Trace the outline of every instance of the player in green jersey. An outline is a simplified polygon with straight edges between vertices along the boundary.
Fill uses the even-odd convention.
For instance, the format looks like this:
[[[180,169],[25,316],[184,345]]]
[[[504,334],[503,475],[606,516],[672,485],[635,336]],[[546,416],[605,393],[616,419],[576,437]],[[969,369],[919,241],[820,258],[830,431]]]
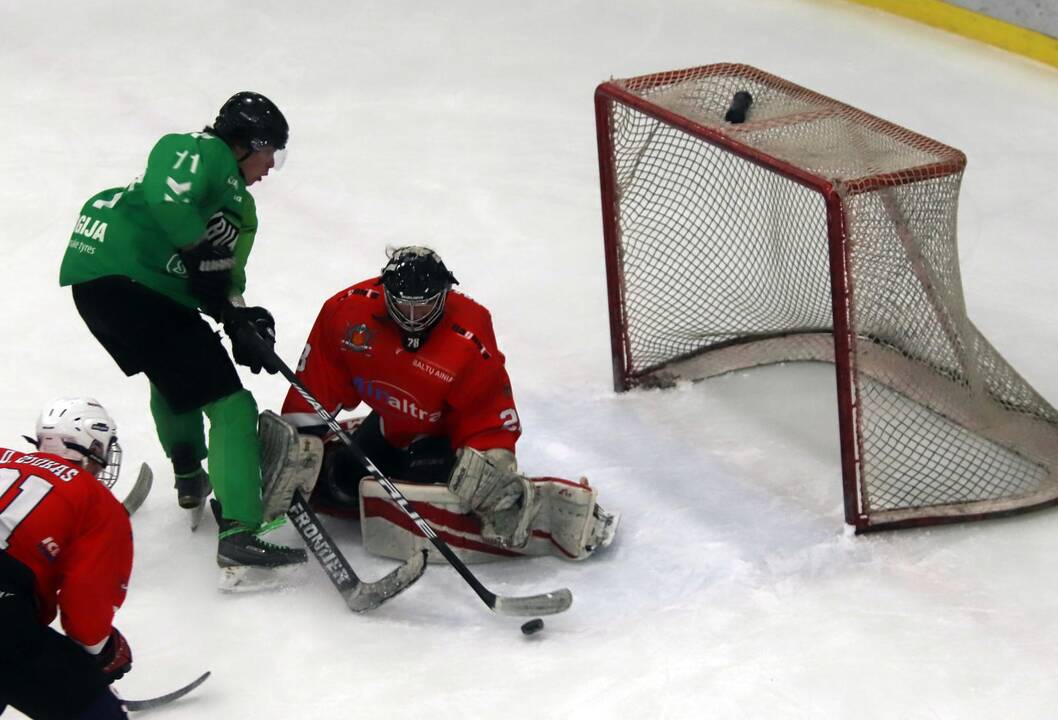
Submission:
[[[222,567],[258,566],[273,567],[306,561],[305,552],[261,541],[260,449],[255,399],[242,385],[220,337],[199,313],[207,314],[223,326],[231,342],[234,361],[256,372],[277,371],[244,340],[251,328],[274,345],[274,319],[264,308],[244,306],[245,268],[258,226],[254,199],[247,189],[283,161],[289,131],[285,118],[272,102],[258,93],[239,92],[224,104],[212,126],[200,132],[164,135],[149,154],[145,173],[127,186],[101,191],[84,204],[66,250],[60,272],[60,285],[71,286],[75,304],[86,325],[128,376],[144,372],[150,381],[150,405],[160,442],[173,464],[180,506],[200,510],[212,487],[223,508],[217,560]],[[207,446],[203,416],[210,421]],[[208,457],[208,475],[200,465]]]

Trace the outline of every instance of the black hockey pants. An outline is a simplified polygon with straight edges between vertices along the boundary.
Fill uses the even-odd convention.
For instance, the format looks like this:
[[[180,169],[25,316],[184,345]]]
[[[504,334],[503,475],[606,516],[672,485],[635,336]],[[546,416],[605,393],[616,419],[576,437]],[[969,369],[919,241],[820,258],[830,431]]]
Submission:
[[[231,395],[242,388],[237,371],[218,335],[198,312],[123,276],[109,276],[71,286],[77,310],[91,332],[128,376],[143,372],[159,390],[175,414],[180,414],[201,408],[209,403]]]
[[[0,713],[8,704],[34,720],[127,720],[127,716],[119,701],[109,689],[107,680],[92,657],[79,645],[64,635],[40,623],[36,610],[33,574],[27,567],[4,551],[0,551],[0,649]]]

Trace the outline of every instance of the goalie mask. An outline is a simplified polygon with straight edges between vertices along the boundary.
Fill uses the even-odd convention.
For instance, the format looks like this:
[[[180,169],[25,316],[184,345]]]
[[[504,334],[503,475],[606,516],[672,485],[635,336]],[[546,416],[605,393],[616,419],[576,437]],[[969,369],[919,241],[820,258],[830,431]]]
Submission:
[[[388,264],[383,268],[380,281],[382,285],[387,314],[400,327],[404,349],[412,352],[417,351],[443,315],[447,294],[453,284],[459,283],[448,270],[437,253],[427,247],[407,246],[391,251]]]
[[[37,422],[35,444],[39,451],[53,454],[76,462],[83,467],[88,459],[97,463],[103,468],[97,474],[97,479],[109,488],[113,486],[118,477],[121,461],[121,449],[116,436],[116,424],[99,402],[87,397],[57,399],[43,410]]]

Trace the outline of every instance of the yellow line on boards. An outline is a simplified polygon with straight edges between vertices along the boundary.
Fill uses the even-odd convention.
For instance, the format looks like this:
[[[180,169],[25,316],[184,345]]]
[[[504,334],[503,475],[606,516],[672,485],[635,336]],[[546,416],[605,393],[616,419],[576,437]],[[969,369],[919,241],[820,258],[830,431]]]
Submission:
[[[973,39],[1058,67],[1058,39],[1053,37],[938,0],[847,0],[854,3],[876,8]]]

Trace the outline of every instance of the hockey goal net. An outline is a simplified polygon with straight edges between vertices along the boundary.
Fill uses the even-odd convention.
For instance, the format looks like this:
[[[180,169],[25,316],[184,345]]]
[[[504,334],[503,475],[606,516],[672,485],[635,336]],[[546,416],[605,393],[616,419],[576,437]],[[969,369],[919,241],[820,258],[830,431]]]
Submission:
[[[957,201],[965,157],[959,151],[757,69],[743,65],[721,64],[603,83],[595,93],[615,389],[621,391],[642,384],[668,384],[679,378],[700,379],[743,368],[788,361],[826,361],[835,363],[846,521],[860,531],[960,520],[1015,512],[1058,502],[1058,414],[991,346],[967,317],[959,272],[956,236]],[[748,92],[752,100],[743,123],[724,121],[736,93]]]

